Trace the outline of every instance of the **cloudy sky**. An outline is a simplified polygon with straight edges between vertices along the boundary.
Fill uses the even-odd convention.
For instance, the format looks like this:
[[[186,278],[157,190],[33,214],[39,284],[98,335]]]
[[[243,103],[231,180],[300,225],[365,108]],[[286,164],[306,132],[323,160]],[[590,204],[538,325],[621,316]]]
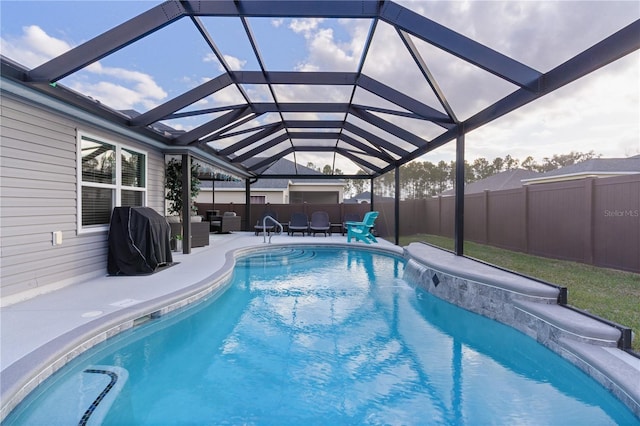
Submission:
[[[573,151],[593,151],[605,157],[622,157],[640,154],[640,53],[635,53],[467,135],[467,159],[509,155],[522,159],[530,155],[537,159]],[[542,72],[548,71],[607,36],[640,18],[640,1],[397,1],[402,5]],[[183,19],[61,81],[65,85],[88,95],[115,109],[133,109],[144,112],[222,73],[223,68],[188,19]],[[31,68],[158,4],[154,1],[0,1],[1,54]],[[249,22],[268,70],[357,71],[371,20],[294,19],[250,18]],[[516,89],[513,85],[474,67],[415,38],[415,43],[459,119],[465,119]],[[380,21],[363,69],[365,74],[442,110],[394,29]],[[202,18],[203,22],[225,56],[228,66],[235,70],[260,70],[259,65],[245,36],[241,21],[236,18]],[[276,87],[274,91],[279,101],[349,101],[350,89],[330,87]],[[200,109],[243,103],[242,93],[231,86],[186,109]],[[429,139],[435,137],[442,129],[405,119],[384,117]],[[165,123],[187,131],[216,116],[209,115]],[[272,101],[265,87],[248,85],[242,88],[253,101]],[[453,146],[438,150],[424,158],[432,161],[453,159]],[[358,103],[376,102],[380,106],[389,106],[360,89],[353,99]],[[326,162],[324,158],[308,158],[317,164]],[[344,164],[338,166],[347,172],[356,172]]]

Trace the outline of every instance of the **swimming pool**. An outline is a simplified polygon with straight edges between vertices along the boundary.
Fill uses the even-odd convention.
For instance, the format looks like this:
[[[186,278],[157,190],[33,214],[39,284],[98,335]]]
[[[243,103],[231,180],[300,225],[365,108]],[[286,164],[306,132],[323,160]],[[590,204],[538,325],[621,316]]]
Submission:
[[[574,366],[517,331],[444,302],[403,280],[404,259],[370,251],[335,248],[297,247],[254,252],[239,259],[225,293],[186,310],[160,317],[106,342],[84,354],[56,374],[28,398],[6,419],[6,424],[73,423],[134,424],[245,424],[482,424],[486,423],[565,424],[636,424],[638,419],[619,401]]]

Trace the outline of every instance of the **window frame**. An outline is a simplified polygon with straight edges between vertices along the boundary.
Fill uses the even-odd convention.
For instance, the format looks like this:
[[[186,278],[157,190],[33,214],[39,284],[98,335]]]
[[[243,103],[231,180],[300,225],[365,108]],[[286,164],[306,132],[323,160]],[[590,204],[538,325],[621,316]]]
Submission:
[[[122,205],[122,191],[133,191],[142,193],[142,206],[148,206],[148,151],[143,150],[129,145],[114,141],[106,137],[101,136],[78,130],[76,136],[77,172],[76,187],[77,203],[76,226],[78,234],[84,234],[102,232],[108,231],[110,223],[95,225],[83,226],[82,222],[83,214],[83,188],[87,187],[105,189],[110,189],[112,194],[112,204],[113,208],[118,207]],[[83,139],[111,145],[115,148],[115,183],[112,184],[83,181],[82,145]],[[142,171],[144,178],[144,185],[135,187],[122,184],[122,149],[127,151],[144,157],[144,168]]]
[[[251,195],[250,198],[250,204],[253,205],[266,205],[266,195]],[[253,201],[258,201],[259,200],[262,202],[257,203]]]

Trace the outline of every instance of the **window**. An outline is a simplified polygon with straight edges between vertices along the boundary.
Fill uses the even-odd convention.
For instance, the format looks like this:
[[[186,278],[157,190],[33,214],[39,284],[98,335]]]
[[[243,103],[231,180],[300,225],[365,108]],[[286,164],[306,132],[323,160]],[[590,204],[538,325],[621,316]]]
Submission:
[[[104,230],[108,228],[112,211],[115,206],[146,206],[146,154],[84,134],[79,134],[78,143],[79,148],[78,161],[81,165],[78,181],[79,182],[78,225],[79,232]]]
[[[265,204],[266,202],[266,196],[262,195],[258,196],[251,195],[253,196],[250,196],[250,204]]]

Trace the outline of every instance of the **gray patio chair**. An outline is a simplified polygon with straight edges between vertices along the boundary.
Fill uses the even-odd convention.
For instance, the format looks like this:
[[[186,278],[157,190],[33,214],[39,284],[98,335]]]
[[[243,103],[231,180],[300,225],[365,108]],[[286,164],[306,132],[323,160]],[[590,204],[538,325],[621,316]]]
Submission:
[[[273,211],[265,210],[257,222],[255,226],[255,235],[257,236],[260,232],[264,233],[265,232],[269,235],[272,230],[276,227],[272,221],[267,221],[266,225],[263,225],[265,217],[269,216],[277,221],[278,219],[277,213]]]
[[[288,235],[292,235],[297,232],[301,232],[304,237],[306,231],[308,233],[309,222],[308,217],[305,213],[299,212],[294,212],[291,216],[288,226]]]
[[[324,233],[325,237],[328,232],[331,236],[331,230],[330,232],[331,225],[328,213],[324,211],[317,211],[312,213],[311,220],[309,226],[309,236],[312,232],[315,237],[315,233]]]

